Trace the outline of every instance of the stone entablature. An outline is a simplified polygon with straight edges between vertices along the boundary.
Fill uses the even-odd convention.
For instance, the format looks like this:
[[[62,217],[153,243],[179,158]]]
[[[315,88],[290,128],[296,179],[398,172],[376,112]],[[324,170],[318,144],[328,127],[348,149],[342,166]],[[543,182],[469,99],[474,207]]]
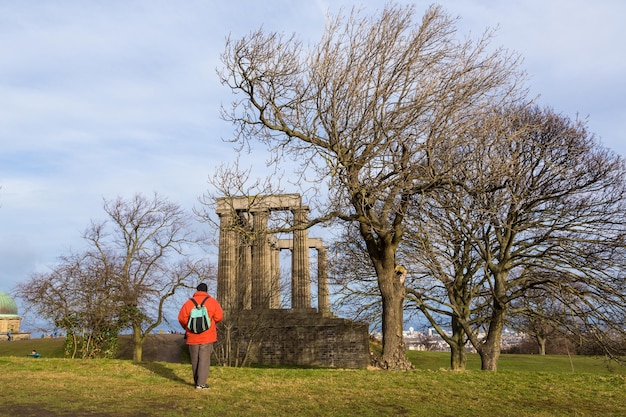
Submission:
[[[220,218],[218,273],[218,299],[226,311],[235,311],[253,309],[280,309],[280,269],[279,254],[281,249],[288,249],[292,251],[291,309],[311,308],[311,290],[309,248],[318,250],[318,312],[329,312],[328,286],[326,248],[320,238],[308,238],[308,231],[304,226],[308,221],[309,208],[302,205],[301,198],[298,194],[283,194],[285,195],[246,197],[231,197],[217,199],[217,213]],[[292,239],[280,240],[267,231],[269,215],[271,211],[291,211],[293,215],[293,226]]]

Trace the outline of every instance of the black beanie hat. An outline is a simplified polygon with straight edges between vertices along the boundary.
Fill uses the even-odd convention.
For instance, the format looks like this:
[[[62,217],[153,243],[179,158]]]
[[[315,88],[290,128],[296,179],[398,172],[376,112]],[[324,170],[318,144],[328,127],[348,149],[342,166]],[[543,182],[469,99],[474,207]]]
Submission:
[[[197,291],[205,292],[209,291],[208,290],[207,284],[203,283],[201,283],[196,287]]]

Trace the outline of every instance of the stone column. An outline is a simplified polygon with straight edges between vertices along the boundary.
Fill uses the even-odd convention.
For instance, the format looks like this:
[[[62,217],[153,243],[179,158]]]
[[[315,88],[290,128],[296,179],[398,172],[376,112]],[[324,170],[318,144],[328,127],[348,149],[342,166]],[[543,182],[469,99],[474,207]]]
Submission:
[[[269,214],[268,209],[251,212],[253,220],[253,233],[252,254],[252,309],[269,309],[271,296],[270,289],[271,261],[271,256],[270,247],[268,243],[267,226]]]
[[[309,257],[308,230],[295,230],[293,234],[292,273],[292,308],[296,309],[311,308],[310,271]],[[304,224],[308,221],[308,207],[304,206],[292,209],[294,216],[294,225],[296,228]]]
[[[225,311],[232,311],[237,307],[236,254],[236,235],[233,226],[233,217],[231,211],[226,210],[218,213],[220,220],[219,251],[218,266],[218,275],[217,298]]]
[[[252,280],[251,271],[252,270],[251,266],[252,252],[249,234],[244,233],[238,233],[238,253],[237,257],[238,261],[237,270],[238,296],[238,307],[242,310],[247,310],[251,309]],[[246,219],[241,219],[242,227],[249,232],[251,231]]]
[[[327,247],[320,246],[316,248],[318,252],[318,312],[330,312],[329,288],[328,283]]]
[[[270,289],[271,293],[270,308],[273,309],[280,309],[280,255],[280,250],[275,244],[271,249],[272,256],[271,269],[271,280]]]

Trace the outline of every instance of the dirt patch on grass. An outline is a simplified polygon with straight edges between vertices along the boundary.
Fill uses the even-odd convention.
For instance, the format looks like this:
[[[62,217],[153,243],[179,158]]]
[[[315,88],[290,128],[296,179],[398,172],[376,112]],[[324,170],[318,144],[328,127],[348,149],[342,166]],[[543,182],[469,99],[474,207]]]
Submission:
[[[183,334],[156,334],[154,335],[149,335],[143,346],[143,361],[155,361],[175,363],[186,362],[188,357]],[[120,337],[117,357],[121,359],[132,359],[133,355],[131,340],[131,335],[122,335]]]
[[[18,405],[20,404],[13,404],[3,406],[1,415],[27,417],[74,417],[78,415],[82,416],[99,417],[120,417],[119,412],[102,412],[98,411],[82,410],[78,413],[75,411],[54,411],[47,407],[41,406],[34,404]],[[141,412],[137,413],[133,413],[133,417],[147,417],[155,415],[147,412]]]

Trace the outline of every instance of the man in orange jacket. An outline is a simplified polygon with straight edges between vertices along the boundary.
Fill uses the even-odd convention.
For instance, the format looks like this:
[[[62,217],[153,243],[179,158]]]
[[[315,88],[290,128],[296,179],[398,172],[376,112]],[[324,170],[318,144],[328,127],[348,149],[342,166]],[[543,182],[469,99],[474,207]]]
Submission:
[[[202,333],[193,333],[187,327],[191,310],[196,306],[191,299],[187,300],[180,309],[178,317],[179,322],[186,332],[185,338],[189,349],[195,385],[196,389],[210,389],[206,383],[210,370],[210,361],[213,348],[213,343],[217,341],[217,337],[216,324],[223,319],[223,311],[218,301],[208,294],[208,287],[204,282],[197,286],[197,290],[192,297],[199,305],[207,298],[204,303],[211,321],[210,328]]]

